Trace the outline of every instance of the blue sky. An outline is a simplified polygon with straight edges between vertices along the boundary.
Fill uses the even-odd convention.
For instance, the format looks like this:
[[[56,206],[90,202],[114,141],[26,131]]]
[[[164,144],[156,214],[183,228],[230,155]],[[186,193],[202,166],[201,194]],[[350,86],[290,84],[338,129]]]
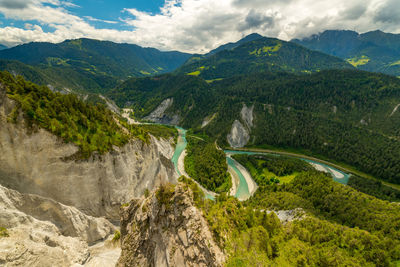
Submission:
[[[130,16],[122,10],[134,8],[138,10],[152,14],[156,14],[160,12],[160,8],[164,5],[164,0],[117,0],[113,1],[101,0],[82,0],[80,1],[69,1],[72,5],[63,7],[70,13],[86,19],[91,22],[91,24],[101,28],[126,29],[128,25],[121,20]],[[23,27],[27,23],[33,24],[36,22],[29,20],[7,19],[4,14],[0,14],[1,27],[10,26]],[[41,28],[46,31],[50,31],[52,30],[45,25]],[[56,6],[49,4],[44,4],[50,6]]]
[[[120,28],[126,26],[125,23],[121,23],[118,18],[126,18],[127,14],[121,10],[127,9],[136,8],[135,9],[153,14],[156,14],[160,12],[160,8],[163,6],[164,2],[163,0],[117,0],[113,1],[99,0],[85,0],[83,1],[76,1],[76,4],[80,6],[79,8],[70,8],[71,11],[79,16],[84,17],[89,16],[97,19],[110,21],[114,21],[119,22],[115,24],[105,23],[98,21],[97,24],[98,25],[103,27],[106,26],[113,28]],[[92,23],[96,25],[96,22]]]
[[[176,50],[195,53],[203,53],[225,43],[235,41],[251,33],[256,32],[265,36],[276,37],[285,40],[304,37],[329,29],[347,29],[362,32],[379,29],[387,32],[400,33],[400,0],[394,0],[229,0],[62,0],[0,0],[0,43],[10,47],[29,42],[41,41],[57,43],[67,39],[88,38],[125,43],[132,43],[147,47],[153,47],[163,50]]]

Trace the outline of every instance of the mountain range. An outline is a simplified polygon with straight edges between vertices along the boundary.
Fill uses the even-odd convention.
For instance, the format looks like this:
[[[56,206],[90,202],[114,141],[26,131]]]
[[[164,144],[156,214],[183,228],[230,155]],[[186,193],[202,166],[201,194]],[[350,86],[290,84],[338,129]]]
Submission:
[[[222,46],[211,52],[203,56],[194,56],[184,65],[176,71],[178,73],[199,76],[207,80],[212,80],[230,77],[240,74],[268,71],[282,71],[296,73],[309,73],[319,71],[325,69],[333,69],[352,68],[351,65],[338,58],[320,52],[312,51],[294,43],[288,42],[273,38],[268,38],[255,35],[251,35],[235,43]]]
[[[400,76],[400,34],[395,34],[387,33],[377,30],[360,34],[354,31],[342,30],[329,30],[303,39],[296,39],[291,41],[313,50],[320,51],[324,53],[342,58],[357,68],[363,70],[386,73],[392,75]]]
[[[111,88],[115,86],[119,80],[131,77],[138,77],[163,73],[170,72],[174,70],[185,62],[191,55],[174,51],[168,52],[163,52],[153,48],[144,48],[136,45],[128,44],[119,44],[107,41],[101,41],[89,39],[77,39],[75,40],[68,40],[58,44],[46,43],[32,43],[20,45],[12,48],[0,51],[0,58],[3,59],[0,63],[4,69],[24,76],[29,79],[29,72],[37,72],[36,76],[42,77],[35,82],[43,81],[39,84],[50,84],[54,87],[64,87],[80,91],[98,92],[107,88]]]
[[[0,263],[9,266],[327,266],[400,266],[400,79],[382,67],[396,57],[397,36],[376,32],[361,35],[350,31],[329,31],[309,38],[290,42],[251,34],[236,42],[223,45],[203,55],[161,51],[132,45],[86,39],[68,40],[61,43],[31,43],[0,51],[0,255]]]

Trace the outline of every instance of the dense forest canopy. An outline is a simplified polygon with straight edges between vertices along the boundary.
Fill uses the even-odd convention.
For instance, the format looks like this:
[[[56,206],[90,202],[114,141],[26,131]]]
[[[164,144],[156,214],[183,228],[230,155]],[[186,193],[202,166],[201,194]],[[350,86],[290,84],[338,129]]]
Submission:
[[[16,101],[16,105],[9,116],[9,120],[13,122],[18,122],[18,116],[21,109],[28,125],[43,128],[62,138],[66,142],[71,142],[76,144],[80,149],[80,157],[88,158],[95,151],[102,153],[112,150],[112,146],[121,146],[127,143],[130,138],[138,138],[145,142],[149,141],[149,133],[151,133],[165,137],[174,136],[177,130],[161,126],[144,126],[130,125],[124,120],[120,118],[102,105],[94,105],[86,103],[71,93],[67,95],[53,92],[48,88],[43,86],[39,86],[25,80],[20,76],[14,77],[7,72],[0,72],[0,84],[5,86],[8,97]]]
[[[273,38],[262,37],[237,45],[229,46],[224,49],[220,49],[217,53],[212,53],[201,56],[194,55],[187,63],[177,70],[176,73],[198,76],[210,81],[231,77],[238,75],[269,71],[283,71],[293,73],[309,73],[327,69],[349,69],[353,68],[350,64],[336,57],[307,49],[302,46],[292,43]]]
[[[386,33],[379,30],[367,32],[360,34],[354,31],[344,30],[328,30],[300,40],[296,39],[291,41],[311,49],[339,57],[345,60],[357,68],[363,70],[386,73],[391,75],[400,76],[400,37],[398,34]]]
[[[400,184],[400,129],[400,112],[394,108],[400,103],[400,80],[395,77],[380,74],[349,70],[327,70],[312,74],[297,75],[280,72],[271,72],[238,76],[208,83],[198,77],[188,76],[165,76],[129,80],[108,95],[120,105],[134,106],[138,118],[148,114],[167,97],[173,99],[173,105],[166,110],[167,114],[178,114],[181,119],[179,124],[186,128],[191,128],[197,133],[201,133],[217,139],[219,144],[228,146],[227,136],[231,129],[233,121],[240,118],[240,112],[244,103],[248,106],[254,105],[254,126],[249,130],[251,137],[248,146],[265,147],[269,146],[305,150],[309,153],[347,164],[381,179]],[[206,117],[214,119],[203,128],[202,123]]]
[[[204,212],[213,233],[219,243],[228,253],[227,266],[262,266],[266,264],[284,266],[396,266],[396,262],[400,259],[400,239],[399,232],[400,206],[396,203],[391,203],[368,196],[353,189],[335,182],[324,174],[311,170],[302,172],[290,182],[282,185],[274,184],[260,187],[252,198],[245,202],[240,202],[236,199],[223,194],[218,197],[216,201],[204,200],[204,193],[190,180],[181,176],[180,180],[186,183],[193,190],[195,202]],[[266,210],[286,210],[300,208],[304,210],[296,210],[295,220],[283,224],[275,214],[266,212]]]
[[[232,185],[231,182],[231,177],[227,171],[228,166],[226,161],[225,154],[222,150],[217,149],[214,143],[207,142],[194,137],[188,137],[187,154],[184,159],[185,169],[189,176],[198,182],[208,190],[219,193],[224,192],[228,192]]]

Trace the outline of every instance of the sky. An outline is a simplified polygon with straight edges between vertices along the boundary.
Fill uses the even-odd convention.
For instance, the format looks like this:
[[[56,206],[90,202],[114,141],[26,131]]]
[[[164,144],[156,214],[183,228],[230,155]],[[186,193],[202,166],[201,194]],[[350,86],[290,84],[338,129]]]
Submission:
[[[0,0],[0,43],[9,47],[30,42],[61,42],[67,39],[87,38],[137,44],[146,47],[154,47],[164,51],[173,50],[194,53],[203,53],[229,42],[236,41],[253,32],[266,36],[288,40],[305,37],[330,29],[343,29],[364,32],[378,29],[386,32],[400,33],[400,0],[110,0]]]

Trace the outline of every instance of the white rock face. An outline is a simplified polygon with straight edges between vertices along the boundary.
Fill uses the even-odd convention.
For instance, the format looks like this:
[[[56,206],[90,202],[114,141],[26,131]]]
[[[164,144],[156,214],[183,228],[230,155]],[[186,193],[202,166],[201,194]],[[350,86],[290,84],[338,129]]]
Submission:
[[[204,119],[202,123],[201,128],[203,128],[207,126],[216,116],[217,113],[215,113],[210,117],[208,117],[204,118]]]
[[[73,207],[67,206],[53,200],[36,195],[28,194],[22,194],[16,191],[4,187],[0,185],[0,206],[5,210],[0,216],[0,225],[7,228],[13,227],[19,221],[12,217],[15,210],[33,217],[38,220],[51,222],[57,227],[59,232],[64,236],[79,237],[83,240],[89,243],[103,239],[114,232],[115,228],[109,221],[103,218],[96,218],[85,214]]]
[[[173,98],[168,98],[164,100],[163,100],[159,106],[147,116],[143,119],[148,120],[156,123],[169,124],[174,125],[178,124],[179,120],[179,116],[178,115],[174,115],[170,117],[165,114],[165,112],[173,103]]]
[[[9,237],[0,237],[0,265],[13,266],[70,266],[75,263],[82,264],[88,259],[89,254],[87,242],[92,242],[103,239],[115,230],[114,226],[104,218],[96,218],[86,215],[75,208],[63,205],[52,200],[35,195],[25,194],[21,194],[16,191],[0,186],[0,225],[8,230]]]
[[[244,121],[248,128],[254,127],[253,126],[253,115],[254,105],[250,106],[252,107],[247,107],[244,103],[241,111],[242,112],[240,112],[242,120]]]
[[[135,139],[121,148],[115,147],[113,151],[103,155],[94,155],[87,160],[76,161],[66,159],[78,151],[76,145],[64,143],[61,139],[42,129],[33,131],[26,128],[21,115],[18,119],[19,124],[7,123],[7,117],[14,107],[14,102],[6,97],[4,88],[0,85],[0,226],[8,229],[9,237],[0,238],[0,266],[114,266],[120,255],[120,248],[114,244],[110,247],[109,240],[116,227],[105,218],[95,218],[103,216],[115,222],[119,221],[119,209],[122,204],[142,195],[146,188],[150,189],[164,182],[176,182],[176,174],[171,160],[174,150],[170,140],[151,138],[149,145]],[[109,237],[108,241],[96,243]],[[96,242],[94,246],[87,245]]]
[[[231,132],[227,135],[227,140],[231,147],[236,148],[240,148],[244,146],[249,142],[250,136],[248,130],[237,120],[235,120],[232,126]]]
[[[23,123],[13,124],[6,121],[7,115],[13,108],[12,102],[7,98],[2,97],[0,88],[0,184],[23,193],[29,193],[47,197],[66,205],[73,206],[87,214],[98,217],[103,216],[115,221],[119,219],[118,211],[120,205],[140,196],[146,188],[151,189],[164,181],[176,182],[176,176],[173,165],[170,160],[173,154],[174,150],[169,141],[152,138],[150,144],[145,144],[138,140],[133,140],[122,148],[115,147],[114,151],[101,155],[95,155],[87,160],[76,161],[63,159],[74,154],[78,149],[75,145],[64,143],[61,139],[42,129],[32,133],[28,133]]]
[[[250,138],[250,133],[251,129],[253,126],[253,115],[254,105],[250,106],[252,107],[247,107],[244,103],[240,113],[240,115],[242,120],[245,124],[244,126],[239,120],[235,120],[233,123],[231,130],[227,137],[228,142],[232,148],[239,148],[243,147],[249,142]]]

